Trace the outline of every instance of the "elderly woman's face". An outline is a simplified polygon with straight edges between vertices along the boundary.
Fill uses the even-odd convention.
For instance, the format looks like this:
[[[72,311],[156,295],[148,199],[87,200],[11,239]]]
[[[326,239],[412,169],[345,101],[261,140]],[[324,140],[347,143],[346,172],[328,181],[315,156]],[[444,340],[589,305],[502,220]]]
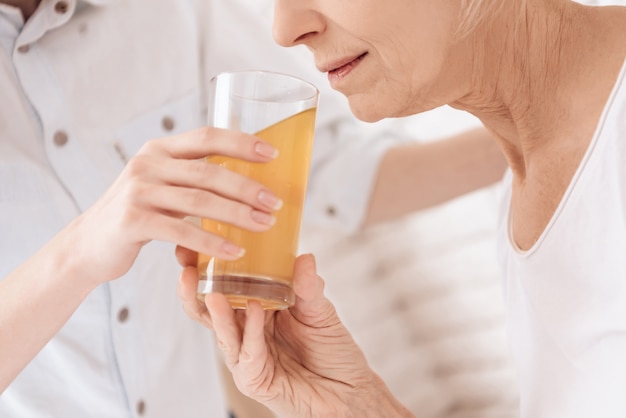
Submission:
[[[449,98],[447,88],[453,77],[447,74],[449,48],[453,41],[458,17],[458,0],[275,0],[274,37],[279,44],[286,46],[304,44],[313,52],[316,65],[320,71],[327,73],[332,87],[346,95],[356,116],[364,120],[373,121],[390,116],[401,116],[425,110],[445,103]]]

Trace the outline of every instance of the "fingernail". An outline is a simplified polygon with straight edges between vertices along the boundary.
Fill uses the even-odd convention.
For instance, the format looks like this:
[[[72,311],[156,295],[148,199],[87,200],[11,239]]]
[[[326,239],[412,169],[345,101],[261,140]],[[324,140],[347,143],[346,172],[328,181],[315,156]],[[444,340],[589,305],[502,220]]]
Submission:
[[[256,210],[251,211],[251,216],[254,221],[262,224],[272,226],[275,224],[276,220],[275,216],[272,215],[265,212],[260,211]]]
[[[258,201],[268,207],[274,210],[278,210],[283,206],[283,201],[272,193],[268,191],[263,190],[258,193]]]
[[[273,159],[277,157],[279,153],[278,149],[275,148],[271,145],[265,142],[257,142],[255,145],[255,150],[259,155]]]
[[[245,254],[245,249],[242,248],[229,241],[225,241],[222,245],[222,247],[223,251],[238,258],[239,258]]]

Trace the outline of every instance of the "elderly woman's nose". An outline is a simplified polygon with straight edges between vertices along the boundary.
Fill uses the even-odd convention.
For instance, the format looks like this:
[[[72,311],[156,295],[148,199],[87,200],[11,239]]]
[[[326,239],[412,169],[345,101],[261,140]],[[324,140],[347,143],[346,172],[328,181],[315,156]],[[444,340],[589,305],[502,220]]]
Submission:
[[[306,1],[300,0],[275,0],[273,28],[273,36],[276,42],[281,46],[288,47],[300,44],[307,44],[307,39],[321,30],[322,26],[322,22],[318,14],[306,7]]]

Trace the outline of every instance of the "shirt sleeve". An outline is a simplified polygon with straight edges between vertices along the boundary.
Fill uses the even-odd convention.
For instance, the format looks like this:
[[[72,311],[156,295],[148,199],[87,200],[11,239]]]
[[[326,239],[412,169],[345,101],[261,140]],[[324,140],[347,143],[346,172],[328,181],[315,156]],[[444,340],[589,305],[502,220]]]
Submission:
[[[304,212],[304,222],[310,227],[330,228],[342,233],[351,234],[360,228],[367,212],[381,161],[389,149],[409,142],[420,142],[436,140],[462,132],[473,127],[481,126],[479,120],[472,115],[445,106],[417,115],[405,118],[385,120],[374,124],[361,122],[352,115],[345,98],[329,88],[327,84],[320,86],[321,95],[311,169]]]
[[[359,229],[365,217],[381,159],[389,148],[398,142],[399,138],[391,132],[370,129],[348,114],[346,118],[318,124],[311,165],[311,170],[304,211],[303,222],[311,226],[318,226],[339,230],[344,233],[352,233]]]

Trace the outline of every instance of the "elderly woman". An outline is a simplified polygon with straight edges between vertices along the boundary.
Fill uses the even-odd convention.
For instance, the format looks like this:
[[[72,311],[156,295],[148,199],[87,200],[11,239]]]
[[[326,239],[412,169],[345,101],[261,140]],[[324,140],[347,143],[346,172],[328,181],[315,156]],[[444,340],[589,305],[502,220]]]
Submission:
[[[282,46],[306,45],[313,53],[318,70],[328,73],[329,84],[347,97],[356,116],[367,121],[413,114],[446,104],[476,114],[495,137],[511,168],[504,179],[500,248],[512,346],[518,364],[522,417],[585,417],[622,418],[626,416],[626,362],[622,361],[626,348],[626,12],[626,6],[590,7],[567,0],[341,0],[276,0],[274,36]],[[296,305],[291,310],[264,315],[258,304],[251,303],[247,312],[232,312],[222,295],[211,295],[206,307],[194,304],[193,294],[195,273],[190,266],[182,274],[181,296],[189,314],[214,328],[239,389],[286,417],[381,417],[410,416],[371,369],[323,294],[323,281],[316,275],[313,258],[309,255],[299,258],[295,274]]]

